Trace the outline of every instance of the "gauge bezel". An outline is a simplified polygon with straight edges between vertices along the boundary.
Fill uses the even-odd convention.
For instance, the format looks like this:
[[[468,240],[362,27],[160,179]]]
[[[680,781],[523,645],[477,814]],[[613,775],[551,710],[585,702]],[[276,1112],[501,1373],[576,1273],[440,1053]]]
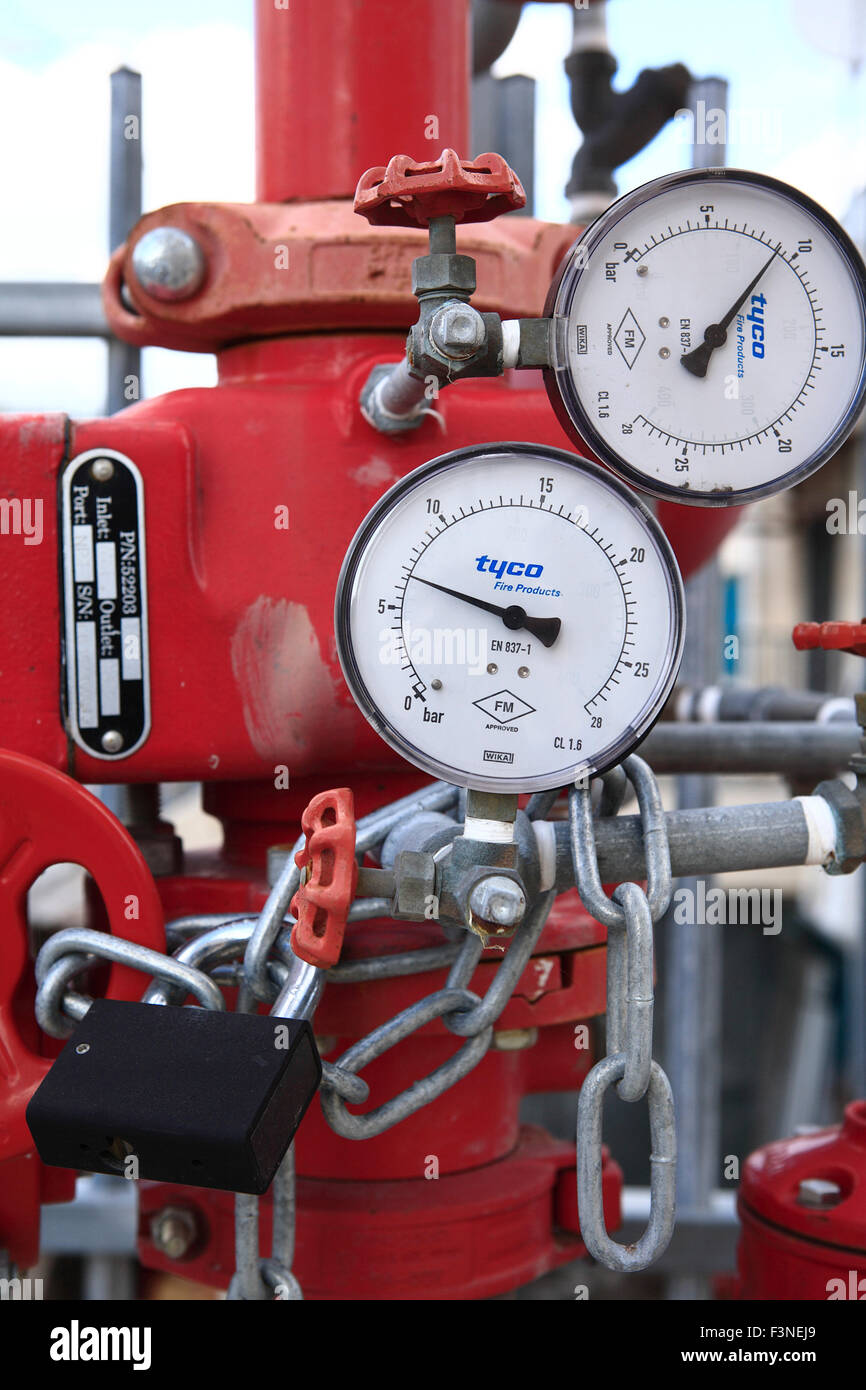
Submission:
[[[337,654],[348,687],[360,711],[386,744],[416,767],[452,785],[507,794],[543,791],[569,785],[577,774],[595,776],[612,768],[638,747],[658,719],[676,681],[682,659],[685,630],[685,601],[683,583],[677,561],[667,536],[648,506],[620,479],[595,462],[562,449],[526,442],[509,441],[465,447],[439,456],[416,468],[389,488],[368,513],[350,543],[340,571],[336,591],[334,621]],[[587,474],[614,493],[641,518],[648,537],[656,547],[667,582],[673,621],[665,673],[637,725],[630,725],[602,749],[597,763],[577,762],[554,773],[518,778],[495,778],[464,772],[417,749],[381,712],[367,688],[356,658],[352,634],[351,605],[356,572],[382,521],[407,494],[419,488],[431,475],[453,470],[466,462],[476,463],[488,456],[501,457],[503,453],[545,459]]]
[[[866,266],[851,238],[821,206],[799,190],[771,176],[747,170],[724,167],[680,171],[657,178],[620,197],[585,229],[563,260],[549,290],[543,314],[552,319],[551,352],[555,358],[559,337],[558,322],[568,323],[575,292],[601,242],[622,219],[668,190],[698,182],[724,181],[754,185],[799,205],[828,235],[846,264],[859,297],[864,346],[857,387],[844,416],[818,450],[797,466],[757,487],[707,492],[683,489],[660,481],[617,451],[602,437],[584,409],[575,382],[575,373],[563,349],[561,361],[554,361],[542,372],[548,395],[559,422],[578,447],[589,447],[607,466],[638,489],[658,498],[692,506],[717,507],[738,506],[787,490],[815,472],[831,458],[852,431],[866,399]]]

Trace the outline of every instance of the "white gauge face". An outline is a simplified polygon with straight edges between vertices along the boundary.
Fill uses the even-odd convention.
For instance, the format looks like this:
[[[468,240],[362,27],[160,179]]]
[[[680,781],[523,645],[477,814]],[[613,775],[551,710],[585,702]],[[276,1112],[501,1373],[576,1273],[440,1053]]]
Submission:
[[[559,450],[528,444],[496,444],[448,454],[418,469],[384,495],[353,539],[339,580],[335,622],[339,655],[347,682],[362,711],[386,741],[412,763],[451,783],[482,790],[517,792],[562,787],[578,777],[606,769],[626,756],[650,727],[672,687],[680,661],[683,632],[682,584],[670,547],[657,522],[628,490],[596,465]]]
[[[788,185],[748,172],[722,169],[693,171],[653,181],[615,203],[576,243],[549,297],[547,312],[553,317],[552,368],[545,374],[552,401],[569,433],[584,440],[612,468],[653,494],[708,506],[740,503],[791,486],[826,461],[850,431],[864,399],[864,269],[852,242],[823,210]]]

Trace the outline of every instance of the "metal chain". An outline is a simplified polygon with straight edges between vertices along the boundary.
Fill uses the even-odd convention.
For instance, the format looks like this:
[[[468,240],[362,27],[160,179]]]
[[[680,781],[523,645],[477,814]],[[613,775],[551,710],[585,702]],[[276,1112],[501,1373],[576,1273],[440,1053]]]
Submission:
[[[85,996],[63,993],[68,982],[96,959],[113,961],[181,987],[184,993],[192,993],[205,1008],[225,1011],[225,1000],[218,986],[203,972],[159,952],[111,935],[84,928],[68,928],[55,933],[41,948],[35,964],[35,973],[38,986],[35,1009],[37,1019],[41,1027],[53,1037],[66,1037],[73,1029],[74,1023],[84,1016],[92,1001]]]
[[[623,768],[637,795],[641,819],[647,869],[647,896],[653,923],[668,909],[672,890],[670,855],[664,810],[657,781],[649,766],[635,754],[624,760]],[[586,787],[572,787],[569,793],[571,840],[576,885],[584,905],[594,918],[609,927],[624,922],[623,910],[604,893],[598,869],[590,789]]]
[[[361,1139],[381,1134],[437,1098],[476,1067],[490,1046],[494,1025],[507,1004],[541,934],[556,894],[544,893],[516,931],[483,1001],[466,988],[478,964],[483,947],[479,937],[467,933],[452,965],[445,988],[418,1001],[356,1043],[338,1061],[323,1080],[322,1107],[331,1127],[344,1138]],[[468,1040],[463,1047],[438,1068],[385,1103],[361,1116],[346,1110],[345,1079],[356,1079],[358,1071],[435,1018],[441,1018],[450,1031]]]
[[[676,1136],[673,1099],[670,1084],[662,1068],[652,1060],[653,1016],[653,924],[667,911],[672,891],[670,856],[661,797],[654,774],[642,759],[632,755],[622,766],[636,792],[641,816],[647,867],[647,891],[635,883],[621,883],[610,898],[604,893],[598,869],[589,787],[573,787],[569,794],[571,842],[577,889],[586,909],[607,927],[607,1056],[594,1066],[580,1088],[577,1117],[577,1191],[581,1235],[590,1254],[608,1268],[629,1273],[646,1268],[664,1252],[672,1237],[675,1214]],[[624,1246],[609,1237],[604,1218],[602,1125],[604,1096],[614,1084],[621,1099],[633,1104],[647,1095],[651,1138],[650,1216],[645,1230],[636,1245]]]
[[[212,913],[167,924],[168,940],[176,947],[171,957],[106,934],[77,928],[57,932],[43,947],[37,962],[37,1018],[46,1032],[61,1038],[86,1014],[92,1000],[69,989],[70,981],[97,958],[120,962],[151,976],[142,1000],[159,1005],[181,1002],[191,992],[205,1007],[223,1009],[226,1003],[216,980],[239,985],[238,1009],[253,1010],[261,999],[272,1003],[273,1016],[312,1017],[326,978],[336,984],[389,979],[449,968],[447,983],[354,1043],[336,1063],[323,1062],[321,1104],[330,1126],[343,1137],[361,1139],[381,1134],[436,1099],[470,1072],[488,1051],[495,1026],[540,938],[556,893],[543,893],[518,928],[483,1000],[467,988],[481,957],[482,941],[472,933],[442,946],[342,963],[327,973],[301,962],[291,951],[287,908],[299,882],[292,854],[258,917]],[[671,896],[670,858],[658,785],[648,766],[635,756],[604,779],[601,814],[618,811],[628,778],[638,794],[649,874],[646,894],[637,884],[621,884],[610,899],[604,892],[598,871],[590,790],[573,788],[569,795],[572,847],[577,888],[588,911],[608,927],[608,1056],[594,1067],[582,1088],[578,1116],[578,1187],[582,1237],[592,1255],[617,1270],[644,1268],[668,1245],[673,1224],[675,1143],[669,1082],[652,1058],[652,924],[664,913]],[[601,1194],[601,1107],[605,1092],[616,1083],[621,1099],[633,1102],[648,1094],[652,1140],[652,1206],[647,1230],[634,1248],[621,1247],[606,1234]],[[294,1157],[290,1148],[274,1180],[274,1237],[272,1258],[259,1258],[257,1198],[239,1194],[236,1200],[237,1268],[228,1293],[231,1299],[303,1298],[291,1269],[294,1243]],[[438,1017],[465,1043],[446,1062],[396,1096],[361,1116],[345,1108],[367,1102],[370,1092],[359,1070]],[[405,814],[457,808],[458,789],[440,782],[358,821],[358,854],[379,844]],[[361,899],[352,905],[351,919],[387,915],[387,902]],[[539,797],[535,814],[550,809]]]
[[[668,1078],[657,1062],[652,1062],[648,1096],[651,1144],[650,1214],[646,1228],[637,1243],[626,1247],[608,1236],[604,1219],[602,1185],[602,1118],[604,1095],[625,1073],[625,1058],[620,1054],[607,1057],[595,1065],[581,1086],[577,1118],[577,1183],[580,1232],[589,1253],[608,1268],[621,1272],[635,1272],[645,1269],[664,1253],[672,1238],[675,1216],[676,1135],[673,1098]]]
[[[469,1073],[485,1054],[492,1039],[493,1029],[492,1023],[469,1040],[450,1058],[421,1080],[414,1083],[396,1097],[363,1115],[354,1115],[347,1111],[342,1097],[334,1086],[323,1089],[321,1100],[322,1108],[332,1128],[345,1138],[362,1139],[381,1134],[431,1102]],[[406,1009],[353,1045],[342,1057],[336,1067],[338,1084],[344,1074],[351,1075],[433,1020],[453,1012],[459,1007],[475,1006],[481,1002],[476,995],[467,990],[445,988],[430,995]]]

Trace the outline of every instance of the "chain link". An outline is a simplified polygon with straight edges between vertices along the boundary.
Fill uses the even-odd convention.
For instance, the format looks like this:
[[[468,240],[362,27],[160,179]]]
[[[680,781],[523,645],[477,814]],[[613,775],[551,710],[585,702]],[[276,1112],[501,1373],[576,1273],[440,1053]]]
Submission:
[[[607,927],[607,1056],[594,1066],[581,1086],[577,1116],[577,1189],[581,1235],[591,1255],[609,1268],[630,1273],[650,1266],[665,1250],[672,1236],[675,1216],[676,1140],[673,1099],[668,1078],[652,1057],[653,1029],[653,925],[666,912],[672,893],[670,854],[660,793],[653,773],[644,761],[633,755],[622,766],[638,797],[645,847],[648,888],[629,882],[618,885],[610,899],[604,892],[598,870],[590,788],[574,786],[569,793],[571,843],[577,888],[586,909]],[[649,1221],[636,1245],[624,1246],[609,1237],[604,1219],[602,1125],[604,1096],[614,1084],[621,1099],[632,1104],[647,1095],[651,1138],[651,1198]]]
[[[332,1088],[323,1089],[321,1098],[322,1108],[331,1127],[343,1137],[353,1139],[369,1138],[384,1132],[431,1102],[468,1074],[484,1056],[492,1039],[493,1028],[491,1023],[464,1044],[462,1048],[423,1079],[415,1082],[393,1099],[362,1115],[354,1115],[346,1110],[342,1097]],[[433,1020],[454,1012],[459,1006],[472,1007],[482,1002],[468,990],[447,988],[430,995],[412,1005],[353,1045],[341,1058],[336,1070],[351,1075]]]
[[[635,755],[631,755],[622,766],[637,795],[642,826],[647,870],[647,896],[653,923],[658,921],[669,905],[672,891],[670,854],[664,810],[656,778],[647,764]],[[607,927],[624,922],[623,910],[604,893],[598,869],[590,788],[586,786],[574,786],[569,793],[571,841],[576,886],[586,909],[597,920]]]
[[[608,928],[607,955],[607,1053],[625,1055],[624,1075],[617,1088],[619,1097],[628,1103],[641,1100],[649,1085],[653,1042],[653,951],[652,922],[647,897],[636,883],[624,883],[615,890],[614,899],[624,910],[624,922]]]
[[[272,1183],[272,1254],[270,1258],[260,1256],[260,1199],[252,1194],[237,1194],[235,1200],[235,1271],[228,1286],[227,1299],[231,1301],[303,1301],[301,1285],[292,1271],[295,1243],[296,1182],[294,1148],[292,1143],[281,1163]]]
[[[675,1215],[676,1137],[673,1098],[668,1078],[657,1063],[652,1062],[648,1094],[651,1146],[650,1216],[646,1227],[637,1244],[625,1246],[613,1240],[607,1232],[604,1219],[602,1175],[602,1111],[605,1094],[625,1073],[625,1057],[621,1054],[607,1057],[595,1065],[581,1086],[577,1115],[577,1176],[578,1206],[581,1236],[590,1254],[608,1268],[622,1272],[636,1272],[648,1267],[664,1253],[673,1233]]]
[[[111,935],[84,928],[67,928],[56,933],[41,947],[34,970],[38,986],[35,1013],[41,1027],[53,1037],[67,1037],[78,1019],[83,1017],[92,1001],[83,995],[63,995],[61,987],[96,959],[120,963],[183,989],[184,994],[191,993],[208,1009],[225,1011],[225,1000],[219,987],[203,972],[153,950]],[[52,971],[56,965],[63,968]]]

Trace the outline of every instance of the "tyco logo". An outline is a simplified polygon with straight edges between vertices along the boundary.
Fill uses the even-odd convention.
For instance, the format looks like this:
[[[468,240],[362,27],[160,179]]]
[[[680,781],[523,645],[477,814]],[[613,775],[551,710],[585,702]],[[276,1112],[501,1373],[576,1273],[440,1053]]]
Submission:
[[[484,555],[476,558],[476,566],[478,571],[493,574],[500,580],[504,574],[534,578],[539,577],[543,571],[543,565],[513,561],[500,561]]]
[[[745,317],[751,325],[752,342],[751,349],[753,357],[763,359],[765,355],[764,342],[764,311],[767,301],[765,296],[759,293],[751,295],[751,312]]]

